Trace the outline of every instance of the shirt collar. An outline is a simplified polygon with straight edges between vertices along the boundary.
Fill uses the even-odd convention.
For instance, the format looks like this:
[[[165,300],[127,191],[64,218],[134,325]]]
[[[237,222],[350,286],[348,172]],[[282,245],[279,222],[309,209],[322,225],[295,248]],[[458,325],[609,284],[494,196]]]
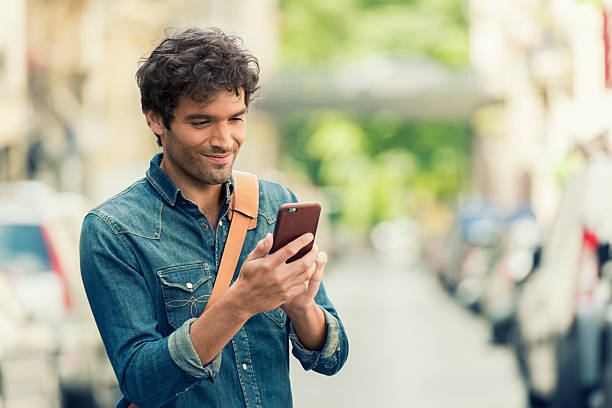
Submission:
[[[146,173],[146,177],[149,182],[162,198],[172,206],[175,205],[178,195],[181,191],[160,166],[163,158],[163,153],[158,153],[151,159],[149,168]],[[229,180],[223,184],[222,192],[225,194],[225,202],[229,205],[234,190],[233,177],[232,175]]]

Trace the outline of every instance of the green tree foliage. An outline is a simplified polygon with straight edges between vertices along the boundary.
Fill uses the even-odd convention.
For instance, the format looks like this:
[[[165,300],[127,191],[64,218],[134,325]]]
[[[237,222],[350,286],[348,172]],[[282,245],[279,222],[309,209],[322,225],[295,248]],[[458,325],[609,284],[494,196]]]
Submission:
[[[332,220],[340,223],[357,233],[365,233],[377,222],[417,212],[420,204],[437,200],[451,202],[467,181],[471,136],[466,122],[407,121],[395,112],[376,112],[363,116],[353,116],[343,112],[326,110],[283,118],[280,124],[283,135],[285,166],[306,173],[314,183],[324,188],[331,200]],[[447,66],[462,66],[468,63],[468,31],[465,0],[280,0],[282,32],[281,57],[286,67],[295,68],[347,65],[371,55],[391,51],[401,51],[428,56]]]
[[[325,64],[343,62],[359,59],[371,54],[384,51],[407,50],[432,57],[445,64],[452,65],[466,65],[468,55],[468,31],[465,0],[338,0],[334,1],[322,0],[281,0],[282,48],[282,59],[286,65],[294,65]]]
[[[366,117],[352,117],[332,111],[320,111],[307,115],[296,116],[283,123],[283,133],[293,136],[284,139],[283,149],[290,153],[284,166],[305,172],[317,185],[326,187],[336,202],[334,206],[338,211],[332,218],[357,232],[365,232],[378,222],[408,214],[413,214],[423,198],[447,201],[452,201],[465,185],[469,166],[470,132],[465,122],[409,122],[390,112],[382,112]]]

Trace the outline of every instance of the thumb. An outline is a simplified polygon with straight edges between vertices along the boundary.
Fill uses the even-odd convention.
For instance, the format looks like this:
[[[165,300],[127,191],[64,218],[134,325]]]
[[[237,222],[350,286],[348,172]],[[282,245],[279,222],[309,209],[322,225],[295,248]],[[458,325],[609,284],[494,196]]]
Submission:
[[[272,236],[269,232],[263,239],[259,241],[254,249],[248,256],[245,262],[259,258],[265,257],[271,248],[272,244]]]

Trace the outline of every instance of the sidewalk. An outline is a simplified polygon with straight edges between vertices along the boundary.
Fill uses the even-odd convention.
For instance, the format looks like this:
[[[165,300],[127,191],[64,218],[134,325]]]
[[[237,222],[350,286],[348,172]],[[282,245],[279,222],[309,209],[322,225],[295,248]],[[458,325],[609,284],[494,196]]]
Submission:
[[[487,323],[459,307],[441,288],[433,275],[424,270],[393,265],[372,254],[363,253],[329,266],[324,279],[328,294],[338,309],[348,333],[350,346],[349,359],[340,373],[332,377],[325,377],[313,372],[305,373],[295,359],[291,357],[291,371],[295,408],[313,407],[398,407],[441,408],[449,407],[466,408],[521,408],[525,406],[524,391],[510,349],[489,345],[489,329]]]

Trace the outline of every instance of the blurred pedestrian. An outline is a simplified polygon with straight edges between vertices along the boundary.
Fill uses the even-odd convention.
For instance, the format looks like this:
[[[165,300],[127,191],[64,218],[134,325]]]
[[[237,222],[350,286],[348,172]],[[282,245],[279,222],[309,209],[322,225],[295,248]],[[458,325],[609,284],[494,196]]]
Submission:
[[[232,218],[236,179],[232,174],[233,163],[245,138],[248,108],[258,87],[259,67],[256,58],[242,48],[240,39],[215,29],[189,29],[164,40],[144,62],[136,74],[144,116],[163,151],[153,157],[145,177],[91,211],[84,219],[80,246],[82,275],[89,302],[124,396],[117,406],[162,407],[290,407],[292,403],[289,375],[289,346],[304,368],[330,375],[340,370],[348,355],[348,341],[342,324],[321,283],[327,257],[316,246],[300,260],[290,263],[284,262],[314,239],[311,233],[302,236],[273,254],[269,254],[277,211],[281,204],[298,200],[286,187],[259,180],[259,206],[251,229],[247,232],[230,287],[207,307],[225,249],[229,246],[228,233],[237,216]]]

